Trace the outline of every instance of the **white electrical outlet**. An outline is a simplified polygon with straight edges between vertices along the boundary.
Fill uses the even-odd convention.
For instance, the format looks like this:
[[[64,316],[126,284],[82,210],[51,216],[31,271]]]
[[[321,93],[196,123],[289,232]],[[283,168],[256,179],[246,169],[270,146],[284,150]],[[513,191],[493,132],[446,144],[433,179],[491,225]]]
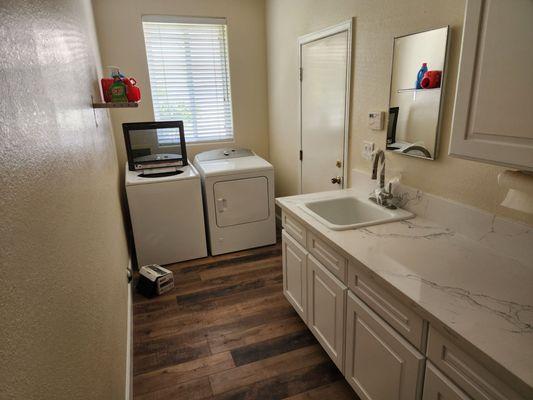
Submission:
[[[374,148],[375,144],[373,142],[365,141],[363,143],[362,154],[363,158],[371,161],[374,150]]]

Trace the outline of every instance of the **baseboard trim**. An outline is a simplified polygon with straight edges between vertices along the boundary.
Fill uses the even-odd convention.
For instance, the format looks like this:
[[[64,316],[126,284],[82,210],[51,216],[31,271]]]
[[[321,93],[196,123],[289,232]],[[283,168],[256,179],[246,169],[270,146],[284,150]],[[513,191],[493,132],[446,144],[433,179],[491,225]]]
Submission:
[[[125,391],[125,400],[133,400],[133,331],[132,298],[132,286],[133,282],[132,280],[128,283],[127,288],[128,292],[127,297],[127,329],[126,336],[127,334],[126,343],[127,348],[126,357],[126,368]],[[131,274],[132,272],[132,262],[130,258],[128,265],[128,269]]]

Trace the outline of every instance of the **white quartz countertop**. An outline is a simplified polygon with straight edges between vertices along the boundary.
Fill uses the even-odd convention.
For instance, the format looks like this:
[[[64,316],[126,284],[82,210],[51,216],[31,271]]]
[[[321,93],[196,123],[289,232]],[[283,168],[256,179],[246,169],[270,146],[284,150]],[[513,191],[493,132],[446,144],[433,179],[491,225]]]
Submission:
[[[417,307],[418,312],[438,329],[443,328],[455,337],[484,363],[489,363],[491,368],[515,388],[520,387],[520,391],[533,399],[533,259],[522,254],[516,257],[497,251],[481,242],[462,235],[450,229],[419,217],[404,221],[372,226],[353,230],[335,231],[329,229],[302,209],[301,205],[307,201],[336,197],[356,192],[348,190],[310,194],[276,199],[276,203],[286,212],[305,222],[311,229],[324,236],[347,254],[367,267],[369,272],[378,276]],[[529,248],[524,254],[532,254]]]

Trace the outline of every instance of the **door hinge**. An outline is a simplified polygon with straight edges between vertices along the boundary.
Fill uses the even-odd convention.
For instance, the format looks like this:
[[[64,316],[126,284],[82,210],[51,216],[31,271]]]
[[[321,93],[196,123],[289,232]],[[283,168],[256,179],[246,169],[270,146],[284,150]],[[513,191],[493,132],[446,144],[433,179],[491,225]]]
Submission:
[[[302,161],[303,159],[303,152],[301,149],[299,152],[299,160]]]
[[[300,81],[303,81],[303,69],[301,66],[299,69],[299,77]]]

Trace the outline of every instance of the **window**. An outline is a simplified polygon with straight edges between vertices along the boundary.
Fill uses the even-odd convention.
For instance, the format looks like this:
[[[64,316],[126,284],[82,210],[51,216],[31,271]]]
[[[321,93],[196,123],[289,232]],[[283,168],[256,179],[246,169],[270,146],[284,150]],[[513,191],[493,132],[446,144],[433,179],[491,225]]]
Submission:
[[[227,28],[225,19],[217,18],[186,18],[163,16],[143,16],[142,20],[144,33],[155,119],[157,121],[183,120],[186,140],[190,142],[228,140],[233,138],[232,108],[227,45]],[[166,133],[165,137],[158,138],[161,144],[172,142],[173,138]]]

